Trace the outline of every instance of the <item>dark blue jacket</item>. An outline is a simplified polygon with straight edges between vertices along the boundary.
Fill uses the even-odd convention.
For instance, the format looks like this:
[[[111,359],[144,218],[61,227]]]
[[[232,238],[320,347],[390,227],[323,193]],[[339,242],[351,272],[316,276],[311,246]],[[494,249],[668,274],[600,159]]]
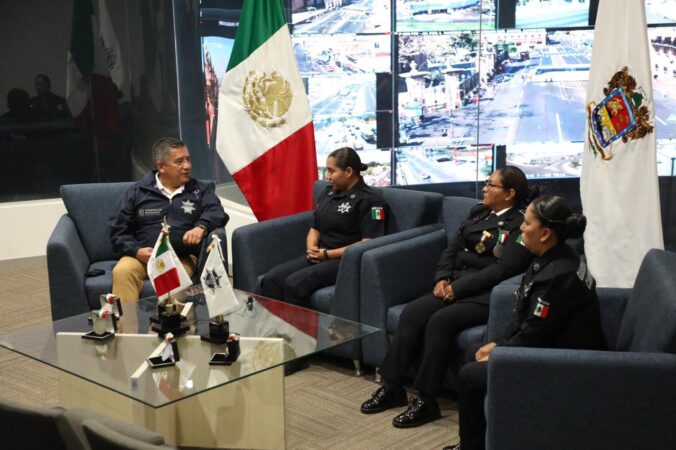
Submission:
[[[156,187],[156,171],[152,171],[128,190],[118,204],[116,213],[110,220],[110,233],[113,250],[121,255],[134,256],[139,249],[145,247],[154,247],[162,227],[163,219],[166,215],[170,228],[170,241],[178,256],[199,253],[199,246],[187,246],[182,243],[183,234],[198,225],[204,225],[208,232],[225,225],[229,219],[218,198],[212,190],[207,190],[207,184],[191,178],[181,194],[174,196],[170,202]]]

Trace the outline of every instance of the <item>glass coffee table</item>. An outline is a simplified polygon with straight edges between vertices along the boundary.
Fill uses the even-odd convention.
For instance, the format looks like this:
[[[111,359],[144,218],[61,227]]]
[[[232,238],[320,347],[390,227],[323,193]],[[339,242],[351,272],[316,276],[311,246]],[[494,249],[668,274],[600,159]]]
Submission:
[[[0,337],[1,346],[60,370],[60,403],[66,407],[83,407],[154,430],[172,445],[208,448],[284,448],[284,364],[376,332],[376,328],[245,292],[235,291],[240,307],[225,316],[231,333],[239,333],[241,354],[232,365],[209,365],[212,354],[224,352],[224,346],[205,342],[196,334],[208,334],[209,318],[200,285],[187,290],[187,300],[193,302],[193,314],[189,317],[190,331],[177,339],[180,357],[174,366],[156,369],[150,368],[145,360],[162,341],[150,328],[150,317],[156,315],[156,296],[123,305],[123,315],[116,335],[105,341],[82,339],[83,334],[92,330],[87,313],[41,325],[28,327]]]

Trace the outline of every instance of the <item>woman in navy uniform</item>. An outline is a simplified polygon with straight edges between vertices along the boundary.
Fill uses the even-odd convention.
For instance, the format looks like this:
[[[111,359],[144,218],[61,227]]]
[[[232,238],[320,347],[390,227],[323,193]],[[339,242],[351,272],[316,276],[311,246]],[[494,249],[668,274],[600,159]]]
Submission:
[[[602,331],[594,279],[575,251],[565,243],[565,239],[581,237],[587,223],[584,216],[572,213],[562,198],[554,196],[543,196],[533,201],[526,211],[521,230],[524,245],[536,256],[523,277],[520,287],[515,293],[514,323],[502,339],[481,346],[472,356],[473,361],[463,366],[459,373],[459,407],[461,443],[444,449],[485,449],[485,432],[484,399],[487,389],[487,362],[493,349],[497,346],[544,347],[586,349],[597,349],[606,347]]]
[[[366,185],[359,172],[366,170],[357,152],[350,148],[345,147],[334,151],[327,157],[327,179],[330,183],[320,195],[314,213],[314,220],[306,238],[306,253],[273,268],[264,275],[261,285],[262,295],[302,306],[308,306],[311,295],[318,289],[335,284],[340,260],[344,251],[349,245],[382,236],[385,231],[386,204],[382,195],[379,191]]]
[[[384,383],[361,407],[362,413],[369,414],[408,404],[408,409],[394,418],[393,425],[400,428],[416,427],[441,417],[436,398],[440,392],[449,364],[449,344],[455,335],[465,329],[486,323],[488,319],[490,290],[498,283],[525,271],[533,256],[519,241],[519,228],[523,219],[523,210],[532,196],[524,173],[516,167],[508,166],[497,170],[487,179],[483,192],[483,202],[474,207],[442,255],[437,267],[433,292],[410,302],[403,311],[394,339],[379,371]],[[402,384],[409,369],[417,362],[421,352],[424,351],[413,386],[420,394],[409,402]]]

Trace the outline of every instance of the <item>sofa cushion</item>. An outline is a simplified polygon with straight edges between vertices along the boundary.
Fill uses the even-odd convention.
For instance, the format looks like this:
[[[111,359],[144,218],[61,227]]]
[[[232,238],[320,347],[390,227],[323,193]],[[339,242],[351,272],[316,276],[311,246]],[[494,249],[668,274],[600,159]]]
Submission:
[[[335,285],[322,288],[318,290],[312,295],[310,308],[314,310],[329,314],[331,310],[331,305],[335,296]]]
[[[653,249],[647,253],[640,267],[620,325],[617,341],[617,350],[640,352],[655,352],[676,353],[676,270],[676,253]]]
[[[74,222],[86,253],[92,262],[114,259],[118,257],[113,251],[110,239],[109,220],[116,210],[117,205],[124,192],[132,186],[134,182],[122,182],[120,183],[100,183],[65,185],[61,187],[60,192],[69,216]]]
[[[443,200],[441,215],[442,221],[447,234],[447,239],[450,241],[456,234],[462,222],[468,219],[467,218],[471,209],[477,204],[477,200],[464,197],[446,196]]]
[[[443,197],[441,194],[408,190],[395,188],[383,188],[382,192],[388,207],[389,214],[386,218],[386,234],[390,234],[437,222],[439,217],[439,208]]]

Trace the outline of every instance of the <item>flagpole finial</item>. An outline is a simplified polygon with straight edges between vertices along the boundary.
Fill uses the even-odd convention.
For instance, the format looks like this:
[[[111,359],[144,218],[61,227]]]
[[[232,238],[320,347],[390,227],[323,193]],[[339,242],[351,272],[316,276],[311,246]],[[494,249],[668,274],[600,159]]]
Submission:
[[[169,230],[170,226],[168,224],[167,218],[168,217],[164,216],[163,221],[163,223],[161,231],[162,234],[169,235]]]

